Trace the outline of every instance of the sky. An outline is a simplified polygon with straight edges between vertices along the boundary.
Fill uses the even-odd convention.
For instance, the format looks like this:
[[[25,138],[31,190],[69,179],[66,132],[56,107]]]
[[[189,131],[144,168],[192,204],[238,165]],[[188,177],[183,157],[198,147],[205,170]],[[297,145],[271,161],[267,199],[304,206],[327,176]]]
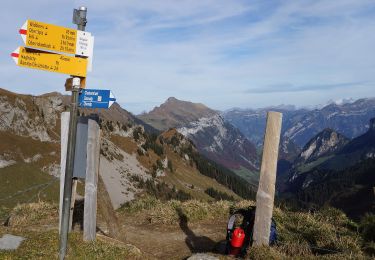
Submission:
[[[67,27],[76,28],[72,21],[72,9],[83,5],[88,8],[88,23],[86,29],[95,36],[93,71],[87,75],[87,88],[112,90],[121,106],[135,114],[150,110],[172,96],[182,100],[203,103],[214,109],[225,110],[233,107],[252,108],[290,104],[298,106],[314,106],[328,101],[352,98],[375,97],[375,0],[307,0],[301,1],[289,0],[198,0],[160,0],[136,1],[124,0],[56,1],[52,0],[14,1],[4,0],[0,12],[1,33],[0,38],[0,75],[3,79],[0,87],[19,93],[38,94],[56,91],[66,94],[64,87],[66,75],[17,67],[9,54],[23,43],[18,31],[27,18]]]

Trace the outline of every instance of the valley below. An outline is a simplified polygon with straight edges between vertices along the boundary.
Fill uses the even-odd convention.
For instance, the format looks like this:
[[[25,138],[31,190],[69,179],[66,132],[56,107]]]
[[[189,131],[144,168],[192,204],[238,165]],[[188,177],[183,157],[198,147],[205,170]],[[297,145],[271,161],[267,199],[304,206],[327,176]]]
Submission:
[[[169,98],[165,103],[146,114],[135,116],[116,103],[108,110],[97,111],[101,131],[100,168],[99,172],[107,199],[98,206],[97,241],[89,244],[82,241],[82,200],[84,196],[84,179],[78,181],[73,230],[69,237],[68,258],[77,259],[187,259],[201,253],[213,259],[232,259],[225,255],[226,231],[227,221],[234,209],[245,209],[255,204],[262,150],[261,136],[265,125],[265,109],[254,112],[235,111],[219,112],[200,104]],[[278,243],[271,247],[250,247],[245,257],[252,259],[325,258],[330,259],[367,258],[375,254],[372,234],[374,207],[375,124],[372,99],[355,101],[355,105],[330,106],[314,111],[272,108],[285,114],[279,151],[279,165],[277,175],[277,193],[274,217],[277,223]],[[40,96],[22,95],[0,89],[0,222],[0,235],[13,234],[26,238],[16,251],[0,251],[0,259],[20,259],[26,255],[33,259],[51,259],[58,252],[58,203],[59,197],[61,113],[68,109],[68,97],[58,93],[50,93]],[[350,110],[358,114],[360,105],[362,113],[351,129],[347,124],[337,125],[343,116],[350,117]],[[341,110],[333,115],[322,124],[318,119],[328,110]],[[78,112],[82,117],[91,113],[87,108]],[[301,128],[296,120],[306,123],[309,127]],[[118,232],[112,233],[114,225]]]

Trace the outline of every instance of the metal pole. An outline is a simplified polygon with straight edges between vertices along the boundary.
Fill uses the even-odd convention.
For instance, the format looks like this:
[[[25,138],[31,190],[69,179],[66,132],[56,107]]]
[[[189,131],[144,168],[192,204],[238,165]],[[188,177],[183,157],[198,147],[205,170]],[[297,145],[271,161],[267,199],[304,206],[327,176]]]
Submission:
[[[79,77],[74,77],[73,80],[72,96],[70,110],[69,132],[68,137],[68,142],[66,162],[66,168],[63,201],[62,216],[60,238],[59,259],[64,260],[66,253],[70,219],[71,196],[72,194],[72,181],[73,175],[74,163],[76,140],[77,123],[78,109],[78,102],[80,86],[81,81]],[[84,31],[87,21],[86,19],[87,9],[86,7],[80,7],[78,10],[74,8],[73,17],[73,22],[77,25],[77,29]]]

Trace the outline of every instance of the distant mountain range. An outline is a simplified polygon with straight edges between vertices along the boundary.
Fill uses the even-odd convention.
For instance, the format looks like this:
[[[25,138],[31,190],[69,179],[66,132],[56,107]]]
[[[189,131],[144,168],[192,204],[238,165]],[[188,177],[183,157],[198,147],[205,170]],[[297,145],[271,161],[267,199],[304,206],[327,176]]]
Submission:
[[[262,140],[265,127],[266,117],[267,111],[271,110],[283,113],[282,136],[289,139],[299,147],[303,147],[313,137],[326,128],[330,128],[335,130],[349,138],[354,138],[366,132],[369,127],[368,121],[375,116],[375,98],[369,98],[367,99],[360,99],[354,102],[338,104],[332,103],[321,108],[312,110],[306,109],[296,109],[292,106],[286,106],[258,109],[233,109],[223,112],[223,117],[239,129],[251,141],[259,147],[262,147]]]
[[[331,104],[315,110],[297,109],[291,106],[284,106],[254,110],[244,109],[234,109],[222,113],[209,108],[202,104],[170,98],[168,100],[148,113],[136,116],[125,110],[115,103],[110,109],[97,111],[100,115],[103,134],[101,154],[101,171],[108,177],[104,180],[117,207],[151,188],[152,191],[162,190],[172,198],[185,198],[190,196],[200,199],[211,199],[204,189],[212,188],[230,195],[247,197],[252,196],[258,181],[260,157],[265,127],[267,111],[272,110],[284,113],[278,166],[277,187],[279,195],[296,199],[301,203],[319,205],[329,204],[342,208],[354,216],[358,212],[372,211],[375,163],[375,118],[375,99],[362,99],[349,103]],[[68,109],[69,97],[56,93],[51,93],[39,96],[21,95],[0,89],[0,174],[0,178],[25,186],[13,186],[20,191],[31,183],[38,184],[39,180],[47,181],[47,176],[59,176],[60,113]],[[11,176],[18,176],[23,172],[31,172],[21,184]],[[362,200],[356,207],[348,208],[348,204],[357,199]],[[86,109],[80,109],[80,115],[91,113]]]
[[[259,155],[262,147],[267,111],[273,110],[283,113],[282,135],[280,144],[279,165],[282,170],[288,169],[299,155],[299,163],[308,163],[316,157],[321,157],[324,153],[328,154],[330,150],[326,148],[312,152],[308,150],[303,149],[314,136],[323,131],[320,142],[325,143],[326,137],[333,142],[338,141],[336,145],[340,147],[350,139],[365,133],[369,127],[369,119],[375,116],[375,98],[364,99],[348,102],[334,102],[320,108],[310,109],[297,109],[293,106],[289,105],[258,109],[231,109],[224,112],[215,111],[202,104],[179,100],[175,98],[169,98],[166,102],[149,112],[138,116],[138,118],[155,128],[162,130],[170,128],[176,128],[183,134],[193,141],[199,150],[209,158],[233,170],[254,184],[257,183],[259,165],[260,161]],[[332,133],[327,129],[333,129]],[[303,154],[299,153],[303,150]]]
[[[137,117],[161,131],[170,128],[176,128],[182,134],[193,141],[193,142],[200,152],[210,159],[234,171],[240,176],[244,178],[254,185],[257,185],[258,180],[259,158],[255,145],[250,142],[238,129],[229,123],[221,116],[219,112],[211,109],[202,104],[182,101],[172,97],[166,100],[166,102],[155,108],[148,113],[140,115]]]

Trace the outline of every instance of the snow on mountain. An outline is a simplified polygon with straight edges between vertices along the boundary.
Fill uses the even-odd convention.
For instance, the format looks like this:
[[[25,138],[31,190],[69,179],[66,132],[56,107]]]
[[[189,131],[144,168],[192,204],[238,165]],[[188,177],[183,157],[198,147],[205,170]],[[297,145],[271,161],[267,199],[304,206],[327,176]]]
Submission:
[[[216,152],[220,151],[224,149],[223,145],[223,141],[227,138],[228,131],[226,127],[223,118],[217,114],[213,116],[208,118],[202,117],[198,121],[192,122],[185,127],[179,128],[177,129],[180,133],[189,138],[193,137],[195,135],[199,132],[203,132],[211,128],[216,129],[215,134],[213,137],[214,142],[210,146],[205,148],[207,150],[212,152]]]
[[[297,145],[302,147],[313,137],[326,128],[330,128],[335,130],[350,138],[354,138],[366,132],[369,127],[368,121],[375,116],[375,98],[366,98],[354,101],[352,100],[339,100],[335,102],[331,102],[323,107],[311,110],[305,109],[285,109],[285,106],[272,108],[274,110],[283,113],[282,135],[287,138],[292,140]],[[224,118],[243,132],[245,136],[259,147],[263,146],[262,145],[263,132],[265,127],[267,109],[251,109],[243,110],[233,109],[223,113]]]
[[[239,169],[242,167],[255,171],[259,169],[259,160],[256,154],[256,149],[243,135],[240,131],[225,121],[221,115],[216,114],[210,117],[205,117],[201,118],[197,121],[192,122],[183,127],[176,129],[182,134],[193,141],[200,151],[209,158],[220,163],[229,168],[234,169]]]
[[[139,118],[158,129],[177,128],[179,132],[190,139],[198,149],[202,153],[208,158],[232,170],[237,171],[246,172],[245,176],[249,179],[257,179],[248,177],[259,169],[259,158],[256,151],[256,147],[235,127],[226,121],[220,113],[207,107],[202,104],[179,100],[175,98],[168,98],[165,102],[158,107],[156,107],[149,113],[140,115]]]

